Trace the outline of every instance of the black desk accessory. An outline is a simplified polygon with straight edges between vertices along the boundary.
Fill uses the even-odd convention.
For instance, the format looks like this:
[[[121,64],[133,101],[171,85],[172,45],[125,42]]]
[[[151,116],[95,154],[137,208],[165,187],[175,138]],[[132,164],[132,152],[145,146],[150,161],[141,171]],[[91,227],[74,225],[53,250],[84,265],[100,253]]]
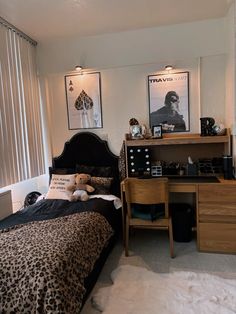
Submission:
[[[234,175],[232,159],[232,156],[228,155],[224,155],[226,156],[223,156],[223,165],[224,175],[224,179],[230,180],[233,179]]]

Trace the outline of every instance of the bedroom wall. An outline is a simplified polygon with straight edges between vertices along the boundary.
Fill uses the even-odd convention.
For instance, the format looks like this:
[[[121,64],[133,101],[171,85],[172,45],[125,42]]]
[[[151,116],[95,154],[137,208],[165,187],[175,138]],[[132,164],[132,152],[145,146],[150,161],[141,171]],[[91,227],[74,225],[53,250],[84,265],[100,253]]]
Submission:
[[[227,33],[226,42],[228,52],[226,60],[226,100],[225,104],[226,120],[228,124],[232,126],[231,129],[233,135],[232,138],[233,155],[234,159],[234,166],[236,163],[236,106],[236,87],[235,83],[236,69],[236,53],[235,49],[236,27],[235,13],[236,11],[236,1],[234,0],[230,8],[226,17],[226,30],[227,28],[226,35]]]
[[[225,76],[226,64],[230,68],[231,59],[227,57],[229,45],[228,40],[231,36],[229,26],[234,17],[229,15],[224,19],[220,19],[146,29],[141,30],[81,38],[76,37],[52,41],[38,46],[38,70],[42,96],[42,103],[44,110],[45,127],[48,149],[46,155],[50,166],[51,160],[51,155],[56,156],[62,152],[64,142],[79,130],[68,130],[66,101],[64,81],[64,75],[69,74],[76,64],[81,64],[88,69],[101,72],[101,78],[103,122],[103,129],[90,129],[100,136],[107,139],[112,150],[115,154],[119,154],[124,135],[128,130],[128,122],[131,117],[136,117],[140,122],[148,125],[149,121],[147,79],[148,75],[162,72],[165,64],[173,64],[176,71],[190,71],[190,98],[191,132],[199,131],[199,116],[211,115],[221,122],[226,123],[225,116],[226,91]],[[22,207],[26,194],[34,190],[46,192],[48,185],[48,175],[19,183],[8,188],[12,189],[13,209],[15,211]],[[231,91],[227,88],[227,99],[230,99]],[[227,121],[227,126],[230,126],[231,121]]]
[[[125,134],[128,130],[128,122],[131,117],[136,117],[140,123],[149,124],[149,116],[147,81],[147,75],[163,72],[164,65],[171,63],[175,66],[175,71],[190,71],[190,106],[191,132],[199,132],[199,117],[209,115],[216,118],[217,122],[225,123],[225,62],[227,52],[225,42],[226,34],[225,19],[217,19],[192,23],[146,29],[136,31],[81,38],[73,38],[56,40],[38,46],[38,65],[44,103],[49,109],[49,121],[53,155],[55,156],[61,153],[64,142],[79,130],[68,130],[66,101],[64,81],[64,75],[69,74],[76,64],[81,64],[92,71],[100,71],[101,75],[103,122],[103,129],[91,130],[107,139],[114,153],[118,154]]]

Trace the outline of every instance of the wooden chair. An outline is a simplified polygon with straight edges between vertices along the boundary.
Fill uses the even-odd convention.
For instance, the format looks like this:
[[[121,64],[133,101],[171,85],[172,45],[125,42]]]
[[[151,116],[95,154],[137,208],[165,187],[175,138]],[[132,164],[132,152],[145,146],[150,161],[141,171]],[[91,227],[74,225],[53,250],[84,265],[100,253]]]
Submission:
[[[172,227],[172,221],[170,216],[169,207],[169,203],[168,178],[154,178],[146,179],[130,178],[126,178],[124,181],[126,203],[127,207],[125,213],[125,227],[123,232],[125,245],[125,255],[128,256],[129,232],[131,228],[154,229],[159,229],[168,230],[169,234],[170,255],[173,259],[174,255],[173,236]],[[133,217],[132,213],[134,204],[152,205],[155,204],[163,204],[164,208],[164,213],[163,217],[157,219],[152,221],[150,218],[150,220],[138,218]]]

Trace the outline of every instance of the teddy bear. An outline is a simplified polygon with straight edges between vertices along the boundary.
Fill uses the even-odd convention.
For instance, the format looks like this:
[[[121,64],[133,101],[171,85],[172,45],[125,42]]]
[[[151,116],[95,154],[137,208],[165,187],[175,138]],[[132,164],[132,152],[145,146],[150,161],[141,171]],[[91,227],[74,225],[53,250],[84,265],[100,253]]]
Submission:
[[[81,174],[77,173],[75,179],[75,185],[68,187],[68,190],[72,192],[71,201],[78,201],[76,200],[86,201],[90,198],[89,197],[88,193],[92,193],[95,189],[90,185],[87,183],[90,181],[91,177],[89,174],[79,173]]]

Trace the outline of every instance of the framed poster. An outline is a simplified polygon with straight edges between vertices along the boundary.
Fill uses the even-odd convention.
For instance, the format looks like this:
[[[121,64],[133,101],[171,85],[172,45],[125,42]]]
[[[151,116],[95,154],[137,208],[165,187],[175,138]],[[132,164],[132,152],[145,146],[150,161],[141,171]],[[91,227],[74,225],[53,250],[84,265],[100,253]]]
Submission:
[[[190,115],[189,108],[189,72],[181,72],[177,73],[173,73],[153,75],[148,76],[149,107],[150,126],[151,130],[155,125],[162,125],[162,132],[186,132],[190,130],[189,115]]]
[[[96,72],[83,74],[85,73],[64,76],[65,77],[66,97],[67,101],[68,125],[69,129],[73,129],[102,128],[102,116],[101,95],[100,72]]]

